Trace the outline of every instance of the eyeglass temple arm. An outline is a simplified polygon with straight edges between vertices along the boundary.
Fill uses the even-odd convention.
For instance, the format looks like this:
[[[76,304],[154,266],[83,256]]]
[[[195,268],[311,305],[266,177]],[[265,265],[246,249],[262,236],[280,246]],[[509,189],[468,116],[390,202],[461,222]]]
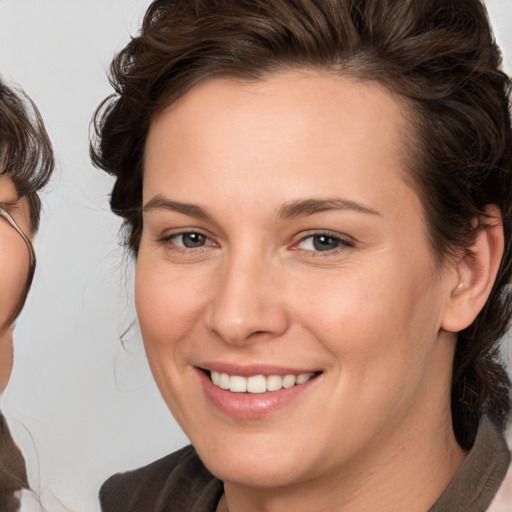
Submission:
[[[35,261],[35,256],[33,247],[31,242],[9,213],[7,213],[4,209],[0,207],[0,216],[4,217],[9,223],[17,232],[22,238],[25,242],[29,250],[30,256],[30,261],[33,265]]]

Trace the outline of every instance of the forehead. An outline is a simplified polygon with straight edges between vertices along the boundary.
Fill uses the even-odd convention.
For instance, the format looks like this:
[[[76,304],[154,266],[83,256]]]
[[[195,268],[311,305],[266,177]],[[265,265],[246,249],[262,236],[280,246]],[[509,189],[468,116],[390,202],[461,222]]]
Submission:
[[[361,82],[329,72],[315,72],[307,70],[281,72],[259,81],[244,81],[226,78],[211,79],[196,86],[175,103],[155,117],[151,125],[146,145],[144,168],[144,201],[165,189],[170,189],[177,200],[194,198],[207,200],[222,187],[225,199],[231,194],[236,200],[259,195],[269,201],[280,191],[302,196],[309,190],[325,197],[332,193],[333,184],[352,191],[357,197],[377,176],[382,184],[383,173],[401,179],[406,169],[403,145],[406,107],[402,101],[378,83]]]
[[[303,121],[310,117],[323,115],[326,123],[334,117],[328,113],[336,114],[343,123],[345,117],[350,117],[353,124],[363,123],[369,120],[376,128],[385,124],[403,127],[408,104],[401,98],[376,81],[362,81],[347,75],[343,75],[327,70],[312,70],[307,68],[302,70],[285,70],[272,74],[258,80],[245,80],[232,77],[216,77],[202,81],[154,117],[150,129],[150,133],[162,122],[162,118],[168,119],[170,113],[177,123],[184,123],[187,117],[201,116],[204,120],[209,117],[215,122],[221,121],[230,117],[246,115],[245,124],[250,127],[250,117],[255,118],[252,108],[256,103],[259,108],[259,117],[262,121],[276,123],[276,115],[282,120]],[[195,129],[202,128],[196,124]]]

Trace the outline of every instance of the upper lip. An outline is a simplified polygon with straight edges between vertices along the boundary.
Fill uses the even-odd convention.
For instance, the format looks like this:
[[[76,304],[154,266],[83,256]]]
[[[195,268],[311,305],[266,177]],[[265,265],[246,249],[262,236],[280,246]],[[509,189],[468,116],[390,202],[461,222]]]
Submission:
[[[309,373],[318,373],[320,370],[316,368],[306,367],[289,367],[271,364],[260,363],[247,365],[243,364],[238,364],[223,362],[218,362],[207,362],[195,365],[198,369],[209,371],[215,371],[221,373],[226,373],[230,375],[235,375],[244,377],[248,377],[256,375],[262,375],[266,376],[273,375],[297,375]]]

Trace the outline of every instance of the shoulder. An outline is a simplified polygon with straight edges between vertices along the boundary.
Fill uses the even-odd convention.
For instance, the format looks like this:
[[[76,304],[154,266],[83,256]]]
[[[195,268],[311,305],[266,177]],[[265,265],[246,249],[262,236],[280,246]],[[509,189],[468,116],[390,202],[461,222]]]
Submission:
[[[222,484],[206,469],[192,446],[188,446],[180,450],[141,468],[112,476],[104,483],[100,491],[100,499],[102,512],[139,512],[191,510],[195,507],[197,503],[202,503],[206,508],[197,508],[198,511],[207,511],[209,503],[216,503],[222,492]]]

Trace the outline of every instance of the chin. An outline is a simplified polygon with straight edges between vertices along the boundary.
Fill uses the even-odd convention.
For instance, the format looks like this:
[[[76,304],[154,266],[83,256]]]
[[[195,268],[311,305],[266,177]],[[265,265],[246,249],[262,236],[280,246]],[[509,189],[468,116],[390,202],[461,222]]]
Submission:
[[[211,473],[222,481],[240,486],[252,488],[268,488],[285,487],[297,482],[299,476],[292,473],[297,468],[289,467],[285,464],[269,464],[262,461],[248,463],[245,459],[237,458],[236,460],[211,460],[203,461]]]
[[[225,441],[216,440],[194,445],[201,459],[210,472],[222,481],[243,486],[257,488],[284,487],[300,480],[301,467],[305,462],[301,449],[287,447],[285,440],[263,438],[258,440],[256,435],[245,441],[241,439],[234,440],[227,435]]]

